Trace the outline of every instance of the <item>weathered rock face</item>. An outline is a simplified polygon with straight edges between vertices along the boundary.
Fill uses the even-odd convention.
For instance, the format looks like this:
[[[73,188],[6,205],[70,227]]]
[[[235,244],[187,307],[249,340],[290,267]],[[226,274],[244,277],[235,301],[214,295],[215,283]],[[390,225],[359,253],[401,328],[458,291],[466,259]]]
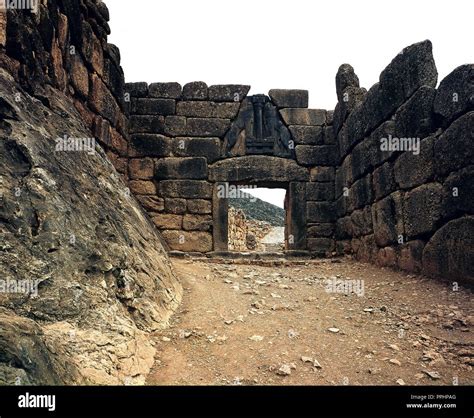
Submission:
[[[107,26],[103,5],[87,2],[89,21],[101,21],[93,29],[83,21],[75,2],[63,1],[60,8],[51,0],[38,17],[8,11],[6,40],[1,36],[0,55],[3,64],[0,70],[0,182],[2,203],[0,207],[1,254],[0,275],[0,384],[143,384],[153,363],[155,350],[149,341],[148,332],[164,327],[181,298],[181,288],[173,274],[160,236],[111,163],[102,147],[119,168],[120,162],[115,152],[126,152],[126,123],[120,110],[120,72],[117,67],[118,51],[109,45],[97,43],[98,36]],[[73,57],[66,53],[74,43],[78,54]],[[35,58],[31,57],[31,45],[27,39],[35,43]],[[67,74],[60,61],[72,64]],[[90,87],[90,104],[83,103]],[[50,53],[55,67],[48,71]],[[54,53],[59,44],[61,53]],[[5,28],[2,16],[1,32]],[[70,81],[71,89],[64,89]]]

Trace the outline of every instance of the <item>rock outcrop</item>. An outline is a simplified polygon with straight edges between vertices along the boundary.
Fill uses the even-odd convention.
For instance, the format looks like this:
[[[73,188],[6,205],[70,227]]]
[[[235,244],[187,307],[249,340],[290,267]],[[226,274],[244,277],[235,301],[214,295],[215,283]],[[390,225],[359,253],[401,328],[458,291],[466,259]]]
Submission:
[[[0,154],[2,203],[0,209],[1,251],[0,322],[0,383],[12,384],[19,381],[25,384],[74,384],[83,383],[104,384],[143,383],[153,363],[155,351],[148,338],[148,332],[165,327],[170,315],[179,302],[181,291],[158,233],[98,144],[86,150],[66,150],[59,150],[57,146],[63,139],[83,141],[94,138],[82,121],[71,100],[60,92],[45,86],[41,101],[27,94],[4,69],[0,69]]]

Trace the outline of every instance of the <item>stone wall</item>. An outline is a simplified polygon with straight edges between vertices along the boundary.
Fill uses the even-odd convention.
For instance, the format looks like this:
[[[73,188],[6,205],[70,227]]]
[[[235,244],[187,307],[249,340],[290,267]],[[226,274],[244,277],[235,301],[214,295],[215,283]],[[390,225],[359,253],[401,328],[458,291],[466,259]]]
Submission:
[[[20,84],[24,91],[48,105],[52,90],[58,91],[72,99],[84,123],[101,145],[173,250],[206,252],[227,250],[228,200],[217,197],[221,185],[255,185],[287,189],[286,249],[325,255],[350,253],[360,259],[415,272],[464,280],[473,280],[473,149],[474,71],[472,63],[458,67],[437,86],[437,73],[429,41],[412,45],[399,54],[381,74],[379,82],[368,91],[361,87],[351,66],[341,66],[336,77],[337,106],[334,112],[308,108],[308,92],[303,90],[271,90],[268,95],[247,96],[250,86],[238,85],[207,86],[204,82],[187,83],[183,88],[177,83],[133,83],[125,85],[119,50],[107,42],[109,14],[106,6],[98,0],[59,0],[42,2],[36,12],[18,11],[0,12],[0,63]],[[382,148],[381,139],[419,139],[420,152]]]
[[[126,85],[126,90],[130,95],[130,127],[129,168],[130,188],[146,209],[172,250],[206,252],[228,249],[227,234],[227,198],[219,197],[219,187],[231,188],[236,185],[256,185],[288,189],[287,250],[309,250],[324,254],[335,250],[335,242],[332,236],[335,219],[328,207],[334,198],[334,183],[337,152],[332,126],[332,112],[316,109],[308,109],[308,92],[303,90],[271,90],[268,95],[247,96],[250,86],[238,85],[218,85],[209,87],[203,82],[191,82],[182,87],[177,83],[131,83]]]
[[[37,12],[25,10],[10,10],[6,12],[0,12],[0,65],[12,74],[26,92],[42,100],[51,88],[60,91],[73,99],[76,108],[85,124],[104,149],[117,170],[123,175],[127,176],[128,134],[128,121],[125,113],[124,76],[120,63],[120,52],[116,46],[107,42],[107,35],[111,33],[108,23],[109,13],[105,4],[98,0],[52,0],[40,2]]]
[[[381,73],[379,82],[368,91],[359,87],[358,79],[349,65],[340,66],[336,79],[338,102],[334,115],[334,130],[340,150],[340,165],[336,168],[335,201],[334,209],[337,213],[336,236],[339,253],[352,253],[359,259],[418,273],[464,281],[474,279],[474,111],[474,65],[464,65],[457,68],[443,80],[437,89],[437,71],[432,55],[432,46],[428,40],[405,48]],[[388,139],[392,139],[392,147],[386,147]]]
[[[228,213],[228,246],[230,251],[241,251],[245,252],[250,251],[266,251],[265,245],[262,243],[262,239],[271,231],[272,227],[269,223],[252,219],[248,219],[245,214],[241,209],[235,209],[234,207],[230,207]]]

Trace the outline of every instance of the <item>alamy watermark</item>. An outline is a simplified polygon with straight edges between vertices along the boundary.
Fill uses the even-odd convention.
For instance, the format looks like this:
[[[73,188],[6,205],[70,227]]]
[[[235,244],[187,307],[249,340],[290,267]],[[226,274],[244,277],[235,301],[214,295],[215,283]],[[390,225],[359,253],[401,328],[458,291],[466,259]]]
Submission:
[[[26,279],[22,280],[10,279],[0,279],[0,293],[18,294],[31,295],[34,297],[38,297],[38,287],[41,280],[30,280]]]
[[[46,409],[51,412],[56,410],[56,400],[55,395],[38,395],[30,394],[27,392],[23,395],[19,395],[18,400],[18,408],[42,408]]]
[[[356,294],[358,297],[362,297],[365,295],[365,291],[364,280],[358,279],[344,279],[332,278],[324,280],[325,286],[325,291],[328,293],[339,293],[349,295],[352,293]]]
[[[69,137],[65,135],[56,139],[56,143],[55,152],[86,152],[90,155],[95,154],[95,145],[96,143],[95,138],[81,138]]]
[[[35,13],[38,11],[39,4],[39,0],[0,0],[0,10],[29,10]]]
[[[217,186],[217,197],[220,199],[249,199],[249,201],[253,203],[256,202],[257,198],[250,194],[244,191],[250,189],[255,189],[258,187],[254,185],[229,185],[229,183],[224,183]]]
[[[420,151],[420,138],[414,138],[406,137],[408,138],[402,137],[403,138],[393,137],[389,133],[388,137],[384,137],[380,139],[380,147],[381,151],[408,151],[413,152],[414,155],[419,155]]]

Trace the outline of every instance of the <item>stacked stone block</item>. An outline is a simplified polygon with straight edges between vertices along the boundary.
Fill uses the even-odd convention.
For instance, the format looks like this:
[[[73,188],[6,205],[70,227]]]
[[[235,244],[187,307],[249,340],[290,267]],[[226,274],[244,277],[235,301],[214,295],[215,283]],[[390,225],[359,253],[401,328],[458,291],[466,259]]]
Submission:
[[[220,159],[222,138],[239,111],[240,104],[247,94],[249,87],[240,85],[218,85],[209,87],[203,82],[188,83],[183,87],[177,83],[130,83],[125,87],[131,98],[129,106],[131,139],[128,166],[131,190],[149,213],[154,223],[161,231],[171,249],[185,251],[209,252],[213,250],[212,219],[212,206],[213,184],[209,179],[209,165]]]
[[[117,47],[107,42],[107,35],[111,33],[108,23],[109,13],[105,4],[98,0],[59,0],[39,3],[37,12],[22,10],[10,10],[0,13],[0,62],[3,68],[10,72],[26,91],[40,98],[44,97],[43,91],[51,86],[69,96],[73,101],[84,122],[95,138],[105,150],[109,158],[119,172],[126,176],[127,170],[128,146],[128,121],[125,113],[124,76],[120,63],[120,53]]]
[[[367,92],[359,87],[357,77],[349,65],[341,66],[336,79],[336,83],[339,101],[334,114],[334,131],[340,151],[340,165],[336,168],[335,193],[337,214],[336,233],[338,253],[354,253],[359,259],[418,273],[464,281],[474,279],[474,245],[473,230],[474,200],[473,196],[474,148],[474,64],[459,67],[446,77],[436,90],[437,74],[429,40],[404,49],[381,74],[380,81]],[[382,138],[419,138],[419,150],[382,149]]]
[[[208,86],[202,82],[193,82],[182,87],[177,83],[130,83],[125,87],[131,98],[129,105],[131,138],[129,152],[129,166],[130,188],[144,206],[173,250],[207,252],[218,249],[214,228],[219,221],[214,196],[216,185],[223,182],[270,185],[287,188],[291,197],[288,210],[294,222],[288,226],[289,248],[327,254],[335,249],[334,233],[334,211],[328,208],[334,201],[335,164],[337,160],[336,143],[332,127],[332,112],[308,108],[308,92],[304,90],[270,90],[269,96],[292,135],[291,145],[295,152],[295,159],[266,155],[226,156],[224,151],[225,135],[236,120],[244,100],[249,90],[249,86],[235,85]],[[327,211],[320,216],[319,206]],[[311,225],[311,235],[306,234]]]

